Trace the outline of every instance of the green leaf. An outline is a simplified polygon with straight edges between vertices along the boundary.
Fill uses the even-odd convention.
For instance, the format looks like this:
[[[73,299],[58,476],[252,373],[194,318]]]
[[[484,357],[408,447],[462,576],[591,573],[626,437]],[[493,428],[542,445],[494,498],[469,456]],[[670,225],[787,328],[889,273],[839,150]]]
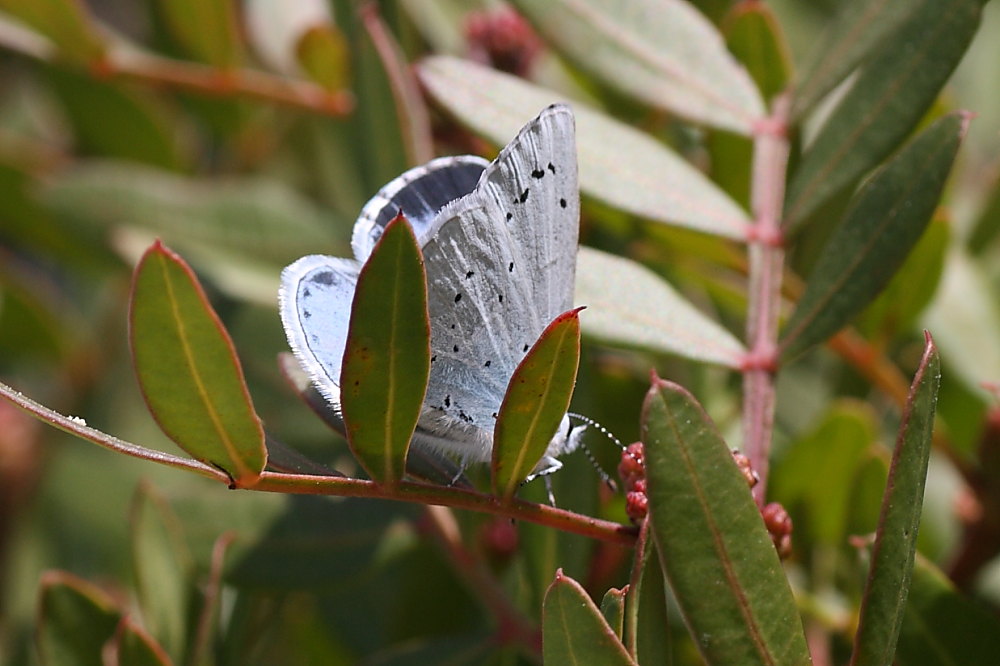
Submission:
[[[338,249],[332,229],[338,221],[293,190],[272,179],[248,178],[210,180],[185,177],[163,170],[122,161],[94,160],[80,163],[51,177],[41,191],[44,204],[67,220],[87,229],[113,230],[122,227],[135,227],[155,233],[171,244],[202,245],[243,258],[257,259],[278,265],[284,265],[305,254]]]
[[[511,377],[495,423],[492,456],[492,478],[493,492],[506,500],[512,498],[521,483],[533,472],[546,451],[568,409],[576,379],[580,354],[580,331],[579,312],[584,308],[576,308],[558,316],[549,324],[521,361]]]
[[[993,181],[992,186],[992,193],[981,209],[979,214],[968,236],[967,245],[973,254],[978,255],[995,243],[997,236],[1000,231],[1000,181]]]
[[[547,590],[542,608],[543,658],[545,663],[572,666],[598,665],[603,666],[635,664],[586,591],[574,580],[564,575],[559,568],[553,582]]]
[[[121,616],[110,596],[94,585],[65,572],[52,571],[44,574],[41,583],[38,618],[37,641],[40,660],[43,666],[103,666],[102,651],[104,644],[113,636]]]
[[[347,88],[350,82],[350,50],[346,39],[334,24],[314,25],[300,35],[295,47],[297,61],[310,78],[328,90],[335,91]]]
[[[698,361],[714,363],[730,367],[738,367],[745,353],[742,343],[724,328],[703,314],[679,294],[666,282],[652,271],[633,261],[581,246],[578,255],[578,265],[574,301],[588,306],[588,316],[584,318],[583,327],[586,334],[610,343],[632,346],[675,354]]]
[[[189,55],[200,61],[222,69],[236,68],[242,58],[242,50],[235,4],[234,0],[158,0],[157,7],[173,37]]]
[[[731,452],[693,396],[679,386],[656,378],[644,402],[642,420],[650,515],[660,559],[690,633],[705,661],[711,664],[808,664],[810,659],[797,609],[779,559],[745,480],[733,462]]]
[[[869,664],[887,664],[892,662],[904,614],[912,573],[933,431],[933,424],[940,378],[940,360],[932,339],[927,333],[924,356],[912,383],[894,451],[872,554],[869,574],[862,603],[851,663],[862,666]]]
[[[165,651],[143,627],[126,618],[119,626],[118,631],[111,646],[114,655],[117,659],[114,663],[124,666],[172,666],[173,662]]]
[[[602,614],[605,620],[620,640],[623,636],[623,632],[625,601],[626,591],[614,588],[610,588],[605,594],[602,600],[600,608]]]
[[[957,664],[988,664],[1000,653],[1000,623],[994,613],[985,605],[960,593],[943,573],[918,554],[915,565],[894,662],[902,666],[953,666]]]
[[[636,547],[642,549],[641,554],[637,553],[635,563],[641,570],[636,578],[636,572],[632,571],[632,579],[627,600],[626,617],[626,647],[639,664],[669,664],[671,657],[670,645],[671,641],[667,611],[666,587],[667,583],[656,550],[656,546],[646,523]]]
[[[166,111],[166,105],[147,91],[124,85],[100,80],[86,73],[54,66],[45,70],[47,78],[62,104],[73,131],[76,149],[85,154],[89,153],[141,162],[170,169],[179,169],[188,159],[182,154],[177,123]]]
[[[759,94],[745,71],[727,50],[716,28],[690,4],[681,0],[631,0],[626,6],[605,0],[513,0],[513,4],[531,21],[547,41],[581,68],[610,86],[648,105],[683,116],[693,121],[750,135],[756,121],[764,115],[764,107]]]
[[[805,153],[789,184],[785,208],[786,224],[793,229],[835,193],[850,185],[888,156],[914,128],[927,111],[965,52],[979,26],[982,0],[926,0],[923,5],[904,26],[885,41],[879,54],[866,64],[855,83],[837,106]]]
[[[920,134],[869,179],[852,200],[843,220],[827,242],[824,251],[809,278],[804,292],[786,326],[780,346],[782,355],[787,359],[824,340],[844,326],[857,314],[870,304],[891,279],[922,234],[936,207],[969,119],[968,114],[956,113],[944,117]]]
[[[104,55],[105,47],[100,37],[84,7],[84,3],[79,0],[0,0],[0,9],[23,22],[49,38],[58,49],[61,56],[78,65],[86,65],[93,64]]]
[[[761,3],[743,3],[735,6],[725,20],[722,26],[728,48],[747,69],[765,100],[769,100],[785,89],[792,71],[791,55],[780,26],[769,6]]]
[[[253,407],[232,341],[189,267],[169,249],[157,242],[147,250],[134,272],[130,308],[130,341],[135,368],[147,405],[163,431],[183,449],[196,459],[225,470],[238,486],[252,485],[266,463],[263,427]]]
[[[580,188],[583,192],[621,210],[654,220],[738,240],[745,239],[749,219],[746,213],[701,173],[665,146],[649,136],[555,92],[531,85],[518,78],[458,59],[446,57],[433,57],[424,60],[418,67],[419,78],[431,95],[470,128],[501,145],[542,108],[558,101],[571,103],[576,117]]]
[[[878,430],[873,409],[862,403],[844,401],[833,404],[815,430],[793,444],[786,456],[775,466],[769,478],[769,493],[772,499],[780,502],[789,510],[805,516],[805,520],[796,522],[795,538],[797,542],[816,543],[838,546],[845,542],[850,499],[861,466],[864,462],[871,443],[877,441]]]
[[[343,417],[351,450],[374,481],[391,485],[403,477],[408,447],[420,414],[430,372],[430,332],[424,267],[420,250],[409,223],[400,215],[389,223],[360,273],[354,298],[341,376]]]
[[[894,277],[878,297],[865,311],[858,328],[864,333],[882,340],[892,340],[910,330],[917,318],[933,298],[943,273],[945,260],[950,244],[950,224],[942,219],[932,219],[920,239]]]
[[[798,76],[799,81],[793,102],[792,117],[799,118],[808,111],[872,53],[884,45],[887,39],[918,12],[924,6],[932,4],[941,6],[940,0],[850,0],[842,3],[836,17],[828,26],[822,39],[817,42],[809,60]]]
[[[142,612],[143,626],[158,638],[163,647],[180,662],[187,642],[187,623],[193,588],[190,583],[193,578],[192,561],[185,542],[181,524],[163,497],[148,484],[143,482],[136,492],[130,512],[131,546],[136,593]],[[130,641],[141,641],[141,637],[135,636]]]

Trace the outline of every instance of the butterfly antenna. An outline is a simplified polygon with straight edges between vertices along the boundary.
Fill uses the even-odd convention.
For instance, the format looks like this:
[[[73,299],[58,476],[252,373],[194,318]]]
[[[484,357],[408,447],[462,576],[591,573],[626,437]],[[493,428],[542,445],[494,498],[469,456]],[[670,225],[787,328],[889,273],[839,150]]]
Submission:
[[[618,488],[616,483],[606,471],[601,466],[592,452],[583,441],[581,442],[580,447],[601,479],[613,492],[617,492]],[[575,413],[570,412],[568,416],[596,429],[602,433],[622,450],[626,450],[621,441],[602,425],[591,418]]]

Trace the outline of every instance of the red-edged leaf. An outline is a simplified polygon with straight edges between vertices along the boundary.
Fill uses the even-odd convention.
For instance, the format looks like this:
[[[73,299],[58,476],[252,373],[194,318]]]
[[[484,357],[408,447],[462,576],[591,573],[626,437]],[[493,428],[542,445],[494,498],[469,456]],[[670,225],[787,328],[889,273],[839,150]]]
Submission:
[[[408,447],[420,414],[430,371],[430,329],[423,259],[411,226],[400,214],[389,223],[360,273],[352,306],[351,319],[341,373],[341,391],[343,418],[350,447],[371,478],[389,485],[403,478]]]
[[[560,569],[546,593],[543,605],[543,658],[545,663],[580,666],[589,665],[624,665],[635,664],[618,637],[584,589],[574,580],[564,575]]]
[[[912,574],[930,452],[940,377],[940,358],[930,334],[925,334],[926,342],[923,358],[912,383],[894,451],[872,554],[869,575],[864,594],[851,664],[892,664],[900,630],[903,623]]]
[[[579,312],[582,308],[577,308],[558,316],[548,325],[513,373],[498,415],[494,435],[492,462],[493,492],[505,498],[512,497],[520,483],[532,473],[544,454],[567,411],[575,383],[580,353],[580,335]]]
[[[263,428],[252,404],[232,341],[188,265],[177,255],[157,241],[144,254],[134,272],[130,308],[130,340],[137,377],[150,410],[163,431],[194,458],[225,470],[239,487],[252,485],[266,464]]]

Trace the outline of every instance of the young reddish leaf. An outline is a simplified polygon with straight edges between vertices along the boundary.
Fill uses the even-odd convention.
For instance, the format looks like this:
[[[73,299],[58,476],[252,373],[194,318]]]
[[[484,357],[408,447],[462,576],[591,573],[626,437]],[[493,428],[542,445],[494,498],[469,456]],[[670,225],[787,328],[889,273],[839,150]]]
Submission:
[[[925,334],[926,342],[924,354],[912,383],[894,451],[872,554],[869,574],[864,593],[851,663],[857,665],[892,663],[905,610],[913,568],[929,458],[940,377],[940,359],[930,334]]]
[[[151,412],[163,431],[194,458],[225,470],[239,487],[252,485],[266,464],[263,428],[252,404],[232,341],[191,270],[181,258],[157,241],[143,256],[134,272],[130,306],[130,341],[135,368],[142,391]]]
[[[689,3],[681,0],[630,0],[626,8],[619,3],[602,0],[513,0],[514,4],[556,48],[583,69],[626,94],[646,104],[689,118],[693,121],[749,135],[756,121],[764,115],[764,104],[747,73],[726,49],[723,40],[713,25]]]
[[[61,56],[82,65],[94,64],[103,54],[105,47],[81,0],[0,0],[0,10],[8,13],[48,37],[58,49]]]
[[[794,229],[832,195],[855,182],[889,155],[904,140],[923,117],[961,59],[979,27],[983,4],[981,0],[926,0],[905,24],[886,39],[879,53],[866,63],[848,93],[844,96],[805,153],[788,186],[785,210],[786,224],[789,230]]]
[[[921,236],[934,211],[969,121],[968,113],[955,113],[940,119],[907,145],[870,179],[852,200],[842,222],[827,242],[822,255],[809,277],[805,290],[786,326],[781,344],[782,356],[791,358],[835,333],[872,302],[891,279]]]
[[[553,664],[608,666],[635,664],[618,637],[602,616],[600,611],[580,584],[563,574],[560,568],[553,582],[546,592],[542,608],[543,657],[544,663]]]
[[[556,317],[545,329],[520,363],[511,378],[495,424],[492,458],[493,493],[507,499],[512,498],[520,483],[532,473],[544,454],[568,409],[576,379],[580,353],[580,333],[579,312],[584,308],[576,308]]]
[[[655,378],[643,407],[642,430],[648,487],[649,513],[659,557],[691,635],[707,664],[807,664],[810,660],[799,616],[789,585],[746,480],[732,460],[732,454],[695,398],[680,386]]]
[[[341,391],[343,418],[350,447],[372,479],[382,484],[391,484],[403,478],[408,447],[421,411],[430,371],[430,330],[425,275],[422,255],[410,225],[401,214],[388,224],[360,273],[353,302],[349,329],[341,373]]]
[[[109,595],[101,589],[90,583],[65,572],[51,571],[44,574],[41,581],[36,641],[42,664],[54,665],[103,666],[102,650],[106,642],[113,636],[121,618],[120,612]]]
[[[173,36],[191,56],[207,64],[224,69],[236,68],[242,58],[242,50],[235,2],[231,0],[159,0],[157,4]]]
[[[747,69],[765,100],[769,100],[785,89],[792,70],[791,56],[780,25],[769,7],[762,3],[742,3],[734,6],[722,25],[728,48]]]

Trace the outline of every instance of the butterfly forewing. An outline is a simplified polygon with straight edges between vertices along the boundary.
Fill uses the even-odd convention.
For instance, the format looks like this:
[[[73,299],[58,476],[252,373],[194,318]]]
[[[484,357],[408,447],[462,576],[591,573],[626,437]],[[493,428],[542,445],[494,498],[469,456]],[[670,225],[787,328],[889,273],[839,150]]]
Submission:
[[[401,211],[409,222],[419,243],[424,241],[428,230],[439,212],[445,205],[468,194],[474,190],[482,173],[489,163],[478,156],[453,156],[440,158],[409,170],[383,187],[364,207],[355,225],[352,238],[352,248],[357,259],[362,262],[366,260],[387,224]]]
[[[552,106],[524,128],[487,169],[474,192],[444,208],[430,229],[423,249],[427,269],[432,338],[431,374],[421,427],[440,436],[438,446],[474,461],[489,460],[494,422],[513,371],[548,322],[572,306],[579,209],[573,117],[567,106]]]

